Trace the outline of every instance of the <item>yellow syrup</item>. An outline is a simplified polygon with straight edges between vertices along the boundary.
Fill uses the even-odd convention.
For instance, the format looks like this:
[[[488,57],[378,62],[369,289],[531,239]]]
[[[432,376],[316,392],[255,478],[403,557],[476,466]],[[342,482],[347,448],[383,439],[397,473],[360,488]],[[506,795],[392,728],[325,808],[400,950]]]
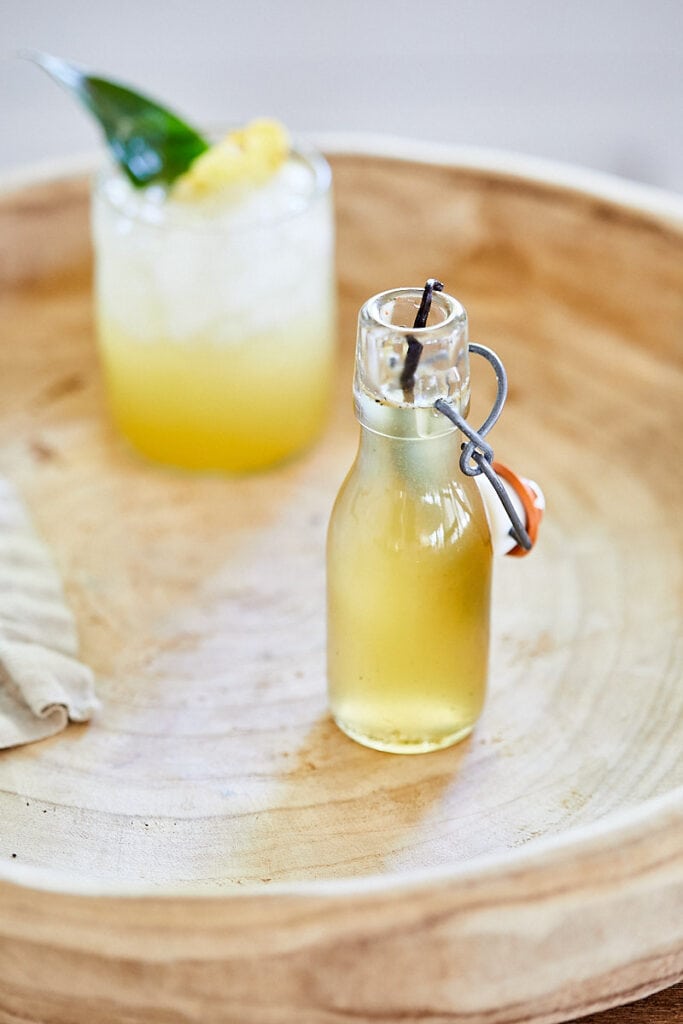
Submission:
[[[411,438],[388,436],[363,428],[359,454],[338,496],[331,519],[328,537],[328,676],[330,709],[340,729],[362,744],[386,751],[412,753],[434,750],[457,742],[471,731],[483,707],[487,680],[492,552],[488,524],[478,489],[458,468],[459,433],[454,430],[440,436]],[[411,415],[411,411],[395,410],[394,420]]]

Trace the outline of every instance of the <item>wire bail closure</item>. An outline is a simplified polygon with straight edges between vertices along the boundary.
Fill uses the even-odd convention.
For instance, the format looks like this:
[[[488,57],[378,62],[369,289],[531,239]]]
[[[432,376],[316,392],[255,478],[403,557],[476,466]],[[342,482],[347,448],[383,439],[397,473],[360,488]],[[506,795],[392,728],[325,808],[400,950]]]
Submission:
[[[511,500],[505,485],[493,466],[494,450],[484,439],[500,417],[508,393],[507,376],[503,363],[495,352],[487,347],[470,342],[468,349],[470,353],[484,357],[492,366],[496,375],[497,387],[497,394],[491,411],[478,431],[472,427],[450,402],[442,398],[436,400],[434,407],[451,421],[468,439],[462,446],[459,466],[464,475],[474,477],[483,474],[487,477],[503,506],[511,524],[510,534],[524,551],[529,551],[532,546],[532,541]]]

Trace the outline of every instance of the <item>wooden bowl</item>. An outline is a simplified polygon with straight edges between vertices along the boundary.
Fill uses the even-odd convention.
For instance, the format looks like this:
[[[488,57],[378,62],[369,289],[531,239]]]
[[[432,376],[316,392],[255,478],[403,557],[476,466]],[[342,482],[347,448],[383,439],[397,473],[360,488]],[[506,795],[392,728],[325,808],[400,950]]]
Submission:
[[[333,158],[338,212],[342,350],[337,401],[325,439],[307,456],[273,473],[236,480],[183,475],[148,466],[129,453],[108,424],[92,336],[87,181],[69,174],[5,188],[0,205],[2,315],[0,469],[15,481],[58,560],[80,628],[83,657],[96,669],[103,710],[96,722],[0,755],[0,1021],[316,1024],[422,1021],[491,1024],[562,1021],[663,988],[683,976],[683,802],[680,569],[681,330],[683,326],[682,201],[610,179],[522,160],[410,145],[397,150],[372,142],[350,144]],[[355,450],[357,431],[349,400],[356,311],[370,293],[439,275],[468,308],[473,338],[500,351],[512,379],[509,405],[492,437],[498,456],[543,483],[549,507],[540,542],[530,558],[496,565],[492,683],[485,715],[472,738],[451,750],[410,758],[375,753],[348,741],[327,719],[324,686],[324,534],[331,503]],[[492,391],[484,368],[473,382],[483,409]]]

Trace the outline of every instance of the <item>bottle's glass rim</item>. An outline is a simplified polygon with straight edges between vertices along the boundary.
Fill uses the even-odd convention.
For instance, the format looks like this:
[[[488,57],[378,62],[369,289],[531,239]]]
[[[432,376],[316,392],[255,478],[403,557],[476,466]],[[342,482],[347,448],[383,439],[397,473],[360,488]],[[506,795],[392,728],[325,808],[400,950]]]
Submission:
[[[465,328],[467,324],[467,313],[462,304],[454,297],[443,291],[434,291],[432,295],[431,313],[439,312],[443,315],[438,321],[421,328],[393,323],[386,315],[385,308],[401,299],[413,300],[417,310],[423,295],[423,288],[404,287],[389,290],[376,294],[366,301],[360,311],[361,320],[379,327],[390,330],[399,336],[413,335],[420,338],[423,342],[428,342],[430,337],[439,338],[445,333],[452,333],[457,326]]]
[[[311,171],[311,189],[301,193],[301,206],[269,217],[241,220],[229,225],[217,223],[208,217],[205,209],[194,208],[189,204],[177,205],[171,217],[159,219],[156,215],[163,206],[163,201],[145,202],[145,188],[138,190],[130,186],[125,175],[112,159],[107,160],[104,165],[95,175],[93,181],[93,195],[129,221],[158,232],[184,231],[215,235],[236,234],[265,230],[296,219],[306,214],[315,202],[329,193],[331,188],[332,176],[330,165],[323,155],[313,147],[295,142],[292,147],[289,159],[297,160]],[[132,191],[134,202],[130,202],[130,192],[120,202],[107,185],[119,180],[123,181]]]

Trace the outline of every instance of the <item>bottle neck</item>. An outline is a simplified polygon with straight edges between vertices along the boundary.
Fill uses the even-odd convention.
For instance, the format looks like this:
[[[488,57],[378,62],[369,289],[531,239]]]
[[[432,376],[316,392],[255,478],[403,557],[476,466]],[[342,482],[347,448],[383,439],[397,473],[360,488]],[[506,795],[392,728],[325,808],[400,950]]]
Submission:
[[[361,426],[357,465],[358,470],[369,478],[373,487],[382,486],[391,479],[391,486],[424,492],[449,487],[459,475],[458,461],[462,436],[453,424],[435,410],[382,406],[374,402],[360,403],[356,400],[356,412]]]
[[[419,323],[427,291],[407,288],[382,293],[368,300],[359,313],[354,384],[355,411],[362,428],[361,455],[391,450],[394,469],[402,462],[401,448],[406,454],[405,468],[411,472],[421,466],[433,473],[443,464],[453,473],[453,454],[458,452],[459,432],[452,422],[434,407],[437,399],[446,399],[465,416],[468,412],[470,389],[466,312],[458,301],[444,292],[431,291],[427,318]]]
[[[376,417],[362,408],[365,399],[392,409],[423,411],[428,433],[438,432],[438,415],[429,423],[434,404],[438,399],[447,399],[462,411],[470,402],[469,355],[466,312],[457,300],[443,292],[433,292],[427,323],[417,326],[426,292],[408,288],[381,293],[366,302],[359,314],[354,383],[354,391],[361,421],[366,424]],[[404,427],[398,424],[382,432],[403,434]],[[419,436],[424,436],[421,422],[418,426]]]
[[[356,418],[365,430],[388,439],[399,440],[429,440],[458,434],[458,430],[450,420],[432,407],[398,406],[383,403],[375,396],[355,389],[354,402]]]

